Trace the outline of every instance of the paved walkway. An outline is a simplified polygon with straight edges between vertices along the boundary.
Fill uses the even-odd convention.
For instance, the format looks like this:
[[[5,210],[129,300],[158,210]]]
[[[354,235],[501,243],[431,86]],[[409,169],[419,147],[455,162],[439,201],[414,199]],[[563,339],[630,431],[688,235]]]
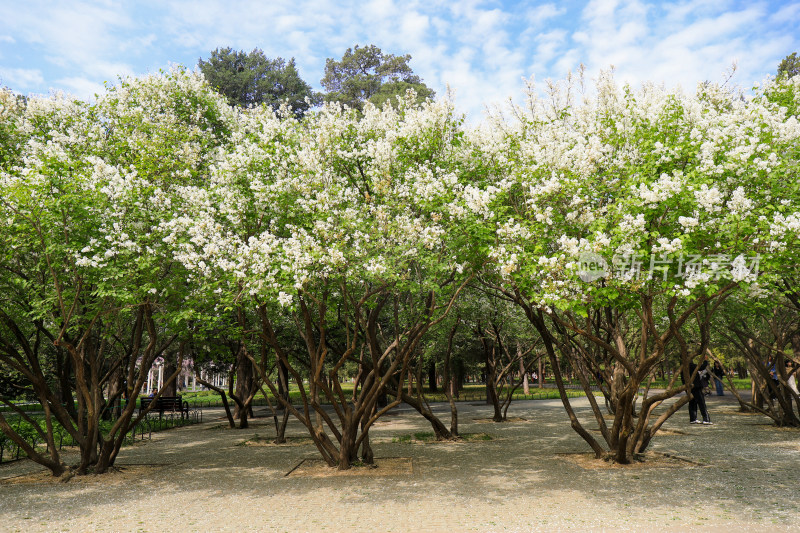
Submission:
[[[490,416],[490,409],[483,405],[459,404],[462,433],[487,432],[494,440],[453,444],[416,444],[391,442],[392,437],[430,429],[423,419],[406,408],[382,421],[372,432],[376,457],[413,457],[414,473],[408,476],[357,478],[306,478],[284,477],[301,459],[318,457],[314,445],[254,447],[236,445],[255,436],[274,436],[271,419],[257,419],[252,429],[227,430],[223,420],[211,420],[207,410],[205,424],[163,432],[151,442],[123,449],[118,465],[157,464],[129,478],[114,473],[100,482],[0,485],[0,531],[394,531],[398,532],[615,530],[662,531],[722,530],[729,531],[800,530],[800,431],[775,429],[765,417],[739,414],[731,397],[708,398],[715,426],[689,425],[685,408],[667,423],[668,434],[655,437],[653,450],[693,460],[668,468],[586,468],[558,454],[585,453],[589,449],[571,429],[559,401],[514,402],[508,415],[528,420],[494,425],[474,420]],[[0,480],[37,468],[27,461],[0,466]],[[578,412],[590,428],[588,402],[578,400]],[[288,435],[304,437],[303,428],[292,421]],[[446,404],[435,407],[446,418]]]

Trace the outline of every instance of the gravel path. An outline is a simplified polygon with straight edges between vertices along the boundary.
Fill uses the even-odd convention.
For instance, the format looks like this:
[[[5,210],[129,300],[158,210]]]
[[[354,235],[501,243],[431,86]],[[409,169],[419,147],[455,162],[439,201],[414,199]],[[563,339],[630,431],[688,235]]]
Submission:
[[[709,397],[714,426],[689,425],[685,408],[667,423],[668,434],[655,438],[652,450],[692,460],[671,467],[585,468],[572,458],[559,454],[586,453],[589,449],[571,429],[559,401],[514,402],[508,415],[527,420],[495,425],[473,421],[491,415],[488,406],[459,404],[461,433],[489,432],[495,439],[454,444],[420,444],[391,442],[392,437],[431,429],[422,418],[405,408],[389,417],[371,432],[376,457],[412,457],[414,474],[388,477],[285,477],[303,458],[317,458],[314,445],[270,446],[236,446],[255,435],[272,436],[274,432],[267,419],[256,419],[252,429],[227,430],[220,420],[160,433],[152,442],[123,449],[117,465],[155,464],[129,475],[113,474],[100,482],[0,484],[0,531],[381,531],[389,532],[618,530],[645,531],[686,531],[720,529],[728,531],[800,530],[800,431],[776,429],[763,416],[738,414],[731,397]],[[38,469],[27,460],[0,466],[0,480]],[[578,412],[590,428],[588,402],[578,400]],[[287,435],[304,436],[303,427],[291,422]],[[440,404],[435,409],[447,418],[448,407]]]

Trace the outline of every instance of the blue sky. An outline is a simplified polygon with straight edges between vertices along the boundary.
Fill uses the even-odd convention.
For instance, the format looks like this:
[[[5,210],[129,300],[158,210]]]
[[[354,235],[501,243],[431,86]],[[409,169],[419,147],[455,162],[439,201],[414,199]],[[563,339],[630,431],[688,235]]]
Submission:
[[[62,90],[87,99],[121,75],[141,75],[177,63],[192,67],[217,46],[248,50],[260,47],[268,57],[295,57],[301,76],[319,90],[326,57],[340,58],[348,46],[374,44],[391,54],[412,54],[411,67],[440,95],[451,86],[459,109],[479,118],[483,107],[522,97],[523,78],[560,79],[583,62],[590,77],[614,64],[618,80],[636,85],[648,80],[693,91],[699,80],[721,81],[735,60],[739,68],[733,82],[748,88],[774,72],[779,61],[794,50],[800,52],[800,2],[703,0],[689,1],[653,1],[633,0],[503,1],[377,0],[362,2],[331,0],[156,0],[116,1],[0,0],[0,84],[24,94]]]

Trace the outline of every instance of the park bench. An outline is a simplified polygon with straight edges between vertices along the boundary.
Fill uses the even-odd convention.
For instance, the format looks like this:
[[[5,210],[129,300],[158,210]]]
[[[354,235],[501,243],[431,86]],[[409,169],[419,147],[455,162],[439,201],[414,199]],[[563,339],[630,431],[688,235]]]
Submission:
[[[188,402],[182,400],[180,396],[163,396],[157,399],[149,398],[141,398],[139,412],[140,413],[147,409],[155,400],[155,404],[150,412],[151,413],[158,412],[159,418],[163,417],[165,412],[172,413],[180,413],[182,418],[184,417],[189,418],[189,407]]]

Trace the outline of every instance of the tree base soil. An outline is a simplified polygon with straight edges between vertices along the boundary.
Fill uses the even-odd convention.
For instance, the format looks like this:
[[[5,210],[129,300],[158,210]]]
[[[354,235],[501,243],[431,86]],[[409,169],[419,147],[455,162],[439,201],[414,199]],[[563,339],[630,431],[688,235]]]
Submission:
[[[108,473],[99,475],[91,474],[71,477],[68,484],[95,485],[99,484],[111,486],[117,486],[131,480],[149,476],[165,468],[174,465],[166,464],[120,464],[110,469]],[[61,478],[53,477],[49,471],[37,471],[7,478],[0,479],[0,486],[7,485],[50,484],[64,484]]]
[[[335,467],[330,467],[321,459],[304,459],[297,466],[287,473],[285,477],[310,477],[315,478],[338,477],[362,477],[409,476],[414,474],[413,459],[409,457],[396,457],[392,458],[376,458],[374,464],[360,464],[351,466],[349,470],[339,470]]]
[[[525,422],[529,421],[525,418],[508,416],[507,419],[500,422],[496,422],[491,418],[474,418],[472,422],[479,423],[499,423],[516,422],[514,423],[521,422]]]
[[[594,453],[573,453],[555,454],[556,458],[569,462],[586,470],[620,469],[624,471],[659,468],[665,468],[672,469],[706,467],[708,466],[693,461],[689,459],[665,453],[647,452],[643,454],[637,454],[632,462],[626,465],[620,464],[609,458],[602,460],[596,459]]]
[[[309,437],[295,436],[297,437],[286,437],[284,443],[276,443],[274,436],[267,437],[258,435],[255,435],[254,437],[239,443],[238,446],[255,447],[272,447],[305,446],[313,444],[313,440]]]

